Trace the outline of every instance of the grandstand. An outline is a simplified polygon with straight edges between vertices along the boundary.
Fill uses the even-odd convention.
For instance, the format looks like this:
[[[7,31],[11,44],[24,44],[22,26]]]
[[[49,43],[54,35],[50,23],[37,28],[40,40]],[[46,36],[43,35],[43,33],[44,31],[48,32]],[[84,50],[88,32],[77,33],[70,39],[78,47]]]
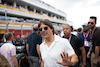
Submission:
[[[55,30],[62,30],[62,26],[63,24],[67,24],[66,15],[65,13],[48,4],[40,0],[0,0],[0,33],[5,33],[8,29],[8,31],[12,31],[14,35],[15,36],[19,34],[20,34],[21,37],[21,34],[26,34],[27,32],[31,33],[32,32],[32,28],[35,23],[39,23],[39,20],[42,19],[49,19],[53,24],[55,28]]]

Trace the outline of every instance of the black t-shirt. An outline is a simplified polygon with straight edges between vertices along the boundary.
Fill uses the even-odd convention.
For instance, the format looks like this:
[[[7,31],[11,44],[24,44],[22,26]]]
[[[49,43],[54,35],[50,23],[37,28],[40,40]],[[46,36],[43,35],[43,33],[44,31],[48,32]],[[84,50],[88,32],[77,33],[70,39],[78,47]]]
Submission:
[[[93,46],[92,51],[95,52],[95,46],[100,46],[100,28],[96,28],[93,34],[92,40],[93,44]]]
[[[21,46],[21,39],[15,39],[14,41],[13,39],[13,44],[16,46]]]
[[[26,46],[27,40],[28,39],[21,39],[21,45],[22,45]],[[22,43],[25,42],[25,44]]]
[[[2,41],[0,41],[0,47],[5,43]]]
[[[29,56],[34,56],[38,57],[38,52],[37,54],[36,46],[37,44],[41,44],[42,43],[42,39],[41,35],[40,35],[36,33],[33,33],[29,35],[27,41],[27,42],[29,45]]]
[[[81,56],[81,52],[80,47],[83,47],[84,46],[81,39],[78,37],[74,35],[72,35],[71,38],[70,43],[75,51],[75,52],[79,58],[80,54]],[[69,39],[68,37],[67,39]],[[64,39],[64,36],[63,37]]]

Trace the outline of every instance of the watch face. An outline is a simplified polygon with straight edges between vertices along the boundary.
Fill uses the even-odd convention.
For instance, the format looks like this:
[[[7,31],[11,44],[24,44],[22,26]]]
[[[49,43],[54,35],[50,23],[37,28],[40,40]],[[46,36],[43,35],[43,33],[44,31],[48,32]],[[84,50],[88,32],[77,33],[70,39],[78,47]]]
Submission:
[[[86,66],[86,63],[81,64],[84,65]]]

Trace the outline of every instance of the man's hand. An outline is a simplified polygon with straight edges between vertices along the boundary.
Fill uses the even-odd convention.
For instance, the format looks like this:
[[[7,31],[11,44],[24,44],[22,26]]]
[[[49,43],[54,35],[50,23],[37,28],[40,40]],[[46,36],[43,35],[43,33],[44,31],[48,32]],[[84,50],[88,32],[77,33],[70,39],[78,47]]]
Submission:
[[[62,58],[62,62],[56,62],[58,63],[65,66],[72,66],[73,64],[71,61],[71,57],[68,57],[68,53],[66,53],[66,56],[64,52],[63,51],[63,54],[60,54]]]
[[[95,64],[97,64],[97,59],[93,59],[93,64],[97,65]]]
[[[92,53],[88,52],[87,54],[87,58],[90,58],[90,54]]]

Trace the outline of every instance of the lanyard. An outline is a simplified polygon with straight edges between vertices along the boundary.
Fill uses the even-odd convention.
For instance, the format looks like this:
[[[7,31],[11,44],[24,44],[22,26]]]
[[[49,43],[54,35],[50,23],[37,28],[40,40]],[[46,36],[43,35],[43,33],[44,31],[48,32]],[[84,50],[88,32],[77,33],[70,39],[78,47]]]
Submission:
[[[71,33],[68,39],[69,41],[70,42],[72,35]],[[65,36],[64,38],[66,38]]]
[[[72,35],[73,34],[71,34],[68,40],[70,41],[68,42],[70,42]]]
[[[83,33],[84,38],[87,38],[89,34],[89,30],[88,32],[85,37],[85,33]]]
[[[6,43],[11,43],[12,44],[10,41],[6,41]]]
[[[95,27],[93,31],[92,31],[90,35],[90,39],[92,39],[94,31],[95,31],[96,27]]]

